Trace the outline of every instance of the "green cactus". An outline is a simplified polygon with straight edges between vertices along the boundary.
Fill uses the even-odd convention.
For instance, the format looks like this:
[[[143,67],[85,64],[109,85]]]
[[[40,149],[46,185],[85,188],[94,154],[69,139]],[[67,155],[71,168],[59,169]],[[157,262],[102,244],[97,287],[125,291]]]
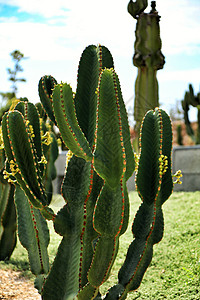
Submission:
[[[29,103],[27,99],[24,101],[18,103],[15,107],[15,111],[19,113],[21,117],[24,116],[27,129],[30,133],[30,137],[33,142],[34,146],[32,149],[39,163],[42,180],[45,186],[45,189],[47,193],[47,200],[49,205],[52,197],[52,180],[55,178],[56,174],[54,163],[58,155],[58,150],[57,143],[53,134],[50,133],[52,141],[51,146],[45,144],[45,141],[49,133],[44,122],[46,121],[42,107],[40,107],[40,113],[44,117],[39,119],[39,116],[37,110],[33,104]],[[8,162],[2,170],[1,178],[5,186],[5,191],[8,190],[7,194],[9,195],[8,202],[2,218],[2,226],[4,230],[1,235],[0,244],[1,255],[0,259],[9,259],[10,256],[15,247],[16,241],[16,215],[14,201],[14,184],[9,185],[3,177],[3,173],[5,178],[14,183],[15,177],[10,174],[14,174],[18,171],[14,160],[11,160],[10,167]],[[17,185],[15,192],[15,203],[17,207],[20,207],[19,212],[25,211],[28,216],[25,217],[25,213],[23,214],[18,213],[18,232],[21,243],[29,252],[29,259],[31,263],[31,269],[35,274],[34,268],[35,260],[34,258],[32,264],[32,259],[35,255],[35,250],[31,249],[33,245],[29,248],[26,243],[32,244],[32,237],[27,230],[27,236],[31,237],[29,243],[26,238],[23,242],[23,235],[21,235],[21,230],[26,230],[23,228],[29,228],[29,225],[32,226],[32,230],[35,229],[35,223],[39,224],[41,222],[45,223],[40,215],[40,212],[34,212],[34,208],[26,201],[29,201]],[[1,210],[2,212],[5,201],[7,200],[2,190],[3,195],[0,202]],[[43,139],[43,143],[39,140],[40,133],[44,133],[41,139]],[[29,224],[31,214],[32,216],[32,225]],[[44,234],[45,235],[48,230],[46,227]],[[26,209],[30,210],[29,215]],[[37,131],[38,135],[33,134]],[[37,230],[35,230],[36,235],[37,237]],[[12,153],[13,152],[12,145],[11,146]],[[24,161],[26,159],[24,155]],[[45,224],[40,226],[46,226]],[[8,116],[10,113],[7,113]],[[47,248],[48,242],[46,246]]]
[[[134,2],[131,0],[130,1],[128,5],[128,11],[136,20],[138,16],[146,9],[148,5],[148,1],[146,0],[137,0]]]
[[[182,100],[182,106],[184,113],[184,117],[186,128],[187,133],[191,138],[194,142],[196,144],[200,144],[200,93],[197,93],[197,95],[194,94],[194,92],[193,88],[191,84],[189,84],[189,91],[186,91],[184,96],[184,100]],[[191,106],[192,106],[197,108],[197,121],[198,125],[197,132],[195,133],[191,126],[191,123],[189,119],[189,114],[188,114],[190,107]]]
[[[0,260],[8,260],[12,254],[15,248],[17,240],[16,227],[17,229],[16,220],[16,211],[14,203],[14,185],[11,185],[7,183],[2,184],[1,182],[1,189],[5,190],[1,193],[0,205],[2,206],[3,203],[5,203],[5,209],[1,218],[0,233]]]
[[[158,89],[158,84],[156,76],[157,70],[162,69],[165,62],[164,56],[161,51],[161,43],[159,22],[160,18],[155,8],[155,1],[152,1],[152,8],[149,14],[143,12],[147,5],[147,1],[141,0],[134,2],[131,0],[128,6],[128,11],[133,17],[137,19],[136,29],[135,33],[136,37],[134,48],[135,48],[135,52],[133,58],[133,63],[138,69],[138,73],[135,85],[134,115],[135,123],[136,121],[135,130],[138,135],[139,133],[140,125],[145,114],[148,110],[153,109],[159,106]]]
[[[178,145],[183,145],[183,139],[182,132],[182,128],[181,124],[178,124],[176,129],[177,133],[177,141]]]
[[[16,213],[14,203],[14,186],[7,182],[8,181],[3,178],[4,167],[5,161],[5,155],[2,143],[2,141],[1,140],[0,159],[0,260],[8,260],[13,252],[16,245]]]
[[[142,124],[140,138],[140,148],[139,161],[136,172],[136,185],[138,193],[142,201],[142,203],[135,217],[132,228],[134,239],[129,247],[125,261],[119,272],[117,285],[112,287],[105,299],[125,299],[128,292],[135,290],[139,287],[140,283],[145,272],[151,261],[153,254],[153,245],[157,243],[162,239],[164,227],[162,208],[163,203],[168,199],[172,192],[173,186],[171,171],[171,160],[172,138],[171,123],[167,114],[163,111],[157,108],[148,112],[145,117]],[[120,291],[120,296],[113,297],[113,293],[117,295]]]
[[[35,248],[38,240],[39,248],[34,250],[37,254],[32,259],[32,270],[37,276],[35,284],[41,294],[42,299],[52,300],[57,299],[70,300],[103,299],[98,289],[108,278],[119,248],[119,238],[127,229],[129,218],[129,200],[126,182],[135,169],[135,162],[133,150],[130,141],[130,135],[126,110],[123,100],[118,77],[114,69],[112,56],[106,47],[90,45],[84,51],[79,62],[77,89],[75,95],[67,83],[55,84],[53,90],[49,88],[55,80],[50,76],[44,76],[39,83],[39,92],[44,108],[51,119],[59,128],[62,139],[69,149],[67,156],[66,171],[63,182],[61,192],[66,204],[55,214],[48,206],[48,201],[45,188],[42,179],[44,172],[44,166],[40,164],[42,155],[40,144],[41,138],[34,106],[25,107],[25,114],[19,109],[5,115],[2,123],[4,143],[13,181],[17,183],[16,194],[17,211],[22,225],[24,216],[30,224],[25,232],[21,226],[20,231],[21,240],[25,247],[30,247],[29,242],[25,237],[34,238]],[[166,113],[159,109],[147,113],[142,124],[140,143],[140,153],[136,181],[138,192],[143,202],[135,218],[132,229],[134,240],[130,246],[124,264],[119,273],[119,283],[110,289],[105,299],[125,299],[128,292],[136,289],[139,285],[152,257],[153,245],[161,240],[163,232],[163,216],[161,206],[171,194],[173,185],[171,171],[171,156],[172,138],[171,123]],[[63,237],[51,268],[48,273],[48,255],[46,249],[48,241],[47,227],[42,225],[40,212],[49,220],[53,220],[55,232]],[[16,123],[20,129],[20,136],[16,128]],[[25,121],[28,115],[30,122]],[[24,201],[27,207],[22,207]]]

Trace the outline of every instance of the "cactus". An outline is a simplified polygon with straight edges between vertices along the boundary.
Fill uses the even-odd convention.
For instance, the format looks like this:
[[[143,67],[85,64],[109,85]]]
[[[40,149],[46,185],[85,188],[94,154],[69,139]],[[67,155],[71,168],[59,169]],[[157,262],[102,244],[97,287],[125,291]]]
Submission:
[[[147,6],[147,1],[143,0],[137,0],[135,3],[131,0],[128,5],[128,11],[133,17],[137,19],[136,29],[135,33],[136,37],[134,48],[135,48],[135,52],[133,58],[133,63],[138,69],[138,73],[135,85],[134,115],[134,119],[136,123],[135,128],[136,133],[139,134],[140,125],[145,113],[149,110],[159,106],[158,89],[158,84],[156,76],[157,70],[162,69],[165,62],[164,56],[161,51],[161,44],[159,23],[160,17],[157,12],[155,8],[155,1],[151,2],[152,8],[150,13],[144,13],[144,10]]]
[[[136,20],[140,14],[146,9],[148,5],[148,1],[146,0],[137,0],[134,2],[131,0],[128,5],[128,11]]]
[[[4,143],[14,182],[17,182],[16,195],[17,210],[23,222],[23,216],[30,219],[28,229],[33,232],[25,232],[21,226],[20,230],[21,240],[27,244],[26,236],[35,237],[41,247],[34,250],[36,254],[32,263],[33,272],[37,275],[35,284],[44,300],[65,299],[87,300],[92,299],[102,299],[99,288],[108,278],[118,252],[120,236],[127,230],[129,215],[129,200],[126,182],[130,177],[135,169],[134,153],[130,141],[130,135],[126,110],[123,100],[119,80],[114,68],[112,56],[106,47],[90,45],[84,50],[79,63],[76,94],[67,83],[56,84],[56,80],[49,76],[42,77],[39,82],[39,92],[44,108],[51,119],[59,128],[61,136],[69,150],[66,161],[66,169],[61,192],[66,203],[56,214],[49,208],[46,192],[41,178],[45,167],[39,163],[41,156],[39,129],[34,107],[30,105],[29,110],[30,124],[26,120],[26,115],[16,110],[5,115],[2,123]],[[119,273],[119,283],[109,290],[105,299],[125,299],[128,293],[138,287],[151,260],[153,251],[153,245],[161,240],[164,226],[162,210],[161,206],[171,194],[173,185],[171,171],[171,158],[172,136],[171,124],[168,115],[160,109],[156,109],[147,113],[143,121],[140,140],[140,152],[136,175],[137,190],[143,202],[136,215],[132,228],[134,239],[129,248],[124,264]],[[53,221],[55,232],[63,237],[59,246],[52,266],[48,273],[48,262],[46,230],[40,222],[41,214],[47,219]],[[39,220],[31,218],[32,210]],[[27,208],[22,206],[24,200]]]
[[[18,232],[22,245],[27,245],[27,237],[24,243],[20,230],[24,231],[24,229],[29,227],[28,223],[30,218],[29,214],[26,220],[25,214],[27,213],[27,207],[32,215],[32,222],[33,230],[37,219],[37,218],[42,219],[41,216],[38,217],[39,212],[34,212],[34,208],[29,205],[28,200],[17,185],[15,191],[15,205],[14,203],[14,187],[13,183],[14,177],[10,174],[17,172],[14,160],[10,163],[10,167],[7,162],[4,168],[1,170],[1,178],[9,196],[8,201],[4,195],[2,196],[0,204],[3,210],[7,200],[7,205],[2,218],[2,226],[4,230],[1,235],[0,246],[1,254],[0,259],[9,259],[16,245],[16,217],[15,206],[20,207],[20,212],[24,210],[24,214],[18,213]],[[27,130],[30,130],[32,136],[31,138],[36,146],[34,150],[35,152],[37,148],[37,158],[40,162],[40,168],[43,173],[43,182],[45,186],[47,194],[48,204],[50,204],[52,196],[52,180],[55,178],[56,174],[54,163],[58,155],[58,150],[57,143],[53,134],[50,133],[52,141],[51,146],[45,144],[40,142],[39,137],[42,132],[44,137],[49,133],[45,124],[45,116],[43,116],[43,120],[40,118],[34,105],[30,103],[25,98],[24,102],[20,102],[15,106],[15,110],[21,113],[25,117],[25,121],[27,124]],[[32,125],[35,120],[38,120],[33,124],[37,124],[37,130],[39,130],[38,136],[34,134]],[[29,255],[30,263],[35,254],[35,253],[26,246],[24,247],[31,251]],[[34,259],[31,267],[32,271],[35,272],[33,266],[35,262]],[[42,107],[40,107],[40,113],[44,115]],[[8,184],[7,180],[3,179],[3,174],[6,179],[13,184]],[[30,236],[29,244],[32,244],[32,236]],[[45,169],[44,166],[45,162],[47,163]],[[41,222],[46,223],[42,220],[36,222]],[[22,203],[20,199],[24,199]],[[24,205],[27,201],[27,206]],[[30,234],[26,233],[28,237]],[[37,106],[39,110],[38,104]]]
[[[15,248],[17,240],[16,229],[16,211],[14,203],[14,186],[7,183],[2,184],[1,182],[1,195],[0,204],[1,206],[5,205],[5,209],[1,211],[3,213],[1,217],[0,234],[0,260],[8,260],[12,254]]]
[[[194,142],[196,144],[200,144],[200,93],[197,93],[197,95],[194,94],[194,92],[193,88],[191,84],[189,84],[189,91],[186,91],[184,96],[184,100],[182,100],[182,106],[184,113],[184,117],[186,128],[187,133],[191,138]],[[190,122],[188,113],[190,108],[190,106],[196,107],[197,109],[197,121],[198,125],[197,132],[195,133],[191,126],[191,122]]]
[[[146,115],[142,123],[140,138],[140,147],[139,162],[136,171],[136,187],[142,203],[135,217],[132,228],[134,239],[129,247],[125,261],[119,272],[117,285],[112,287],[105,299],[125,299],[128,292],[135,290],[139,287],[140,283],[145,272],[151,261],[153,253],[153,245],[162,239],[164,227],[164,223],[162,209],[162,205],[169,197],[172,192],[173,184],[171,173],[171,160],[172,138],[171,123],[167,114],[158,108],[153,111],[149,111]],[[113,297],[113,294],[118,296],[120,292],[120,297]]]
[[[14,250],[14,249],[16,245],[16,213],[14,203],[14,186],[10,184],[3,178],[3,174],[5,161],[5,155],[2,143],[2,141],[1,140],[0,159],[0,260],[5,260],[9,259]]]
[[[181,124],[178,124],[176,129],[177,133],[177,141],[178,145],[183,145],[183,139],[182,132],[182,128]]]

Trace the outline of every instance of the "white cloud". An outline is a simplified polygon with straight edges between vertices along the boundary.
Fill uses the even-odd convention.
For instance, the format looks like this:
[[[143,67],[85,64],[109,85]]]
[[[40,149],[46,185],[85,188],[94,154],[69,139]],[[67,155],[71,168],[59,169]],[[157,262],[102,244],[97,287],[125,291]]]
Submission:
[[[10,49],[10,43],[14,48],[17,43],[24,49],[30,48],[31,56],[39,58],[37,54],[40,48],[45,50],[40,52],[42,59],[48,59],[52,56],[52,52],[56,53],[59,49],[59,58],[62,58],[66,49],[82,49],[87,45],[93,43],[95,44],[100,43],[113,45],[115,52],[122,56],[126,56],[129,51],[129,46],[132,50],[134,37],[134,29],[135,23],[133,19],[128,15],[126,7],[120,0],[110,1],[102,0],[99,7],[99,1],[86,0],[88,1],[81,1],[74,1],[69,4],[70,12],[67,12],[68,16],[65,20],[65,24],[61,25],[53,25],[25,22],[16,22],[12,19],[5,20],[0,25],[0,34],[1,40],[4,40],[4,48]],[[6,4],[19,5],[20,9],[29,12],[36,12],[38,7],[41,15],[42,14],[46,17],[45,6],[46,1],[39,1],[39,6],[37,1],[9,0]],[[62,8],[67,2],[62,0],[56,2],[57,9],[53,10],[49,16],[53,17],[62,12]],[[55,1],[50,1],[50,7]],[[1,55],[6,53],[1,49]],[[42,52],[46,52],[44,58]],[[0,3],[6,1],[0,0]]]
[[[159,73],[159,80],[160,82],[177,81],[182,81],[187,83],[191,82],[194,84],[200,84],[200,77],[199,79],[200,71],[200,67],[198,68],[189,70],[185,70],[177,71],[178,70],[170,71],[164,71]]]
[[[63,57],[66,48],[77,49],[80,53],[80,49],[91,43],[100,43],[113,46],[115,55],[124,56],[130,55],[133,45],[135,37],[134,33],[136,21],[128,14],[126,1],[116,0],[103,0],[100,2],[96,0],[79,0],[73,1],[59,0],[55,1],[47,0],[37,0],[33,1],[23,0],[0,0],[0,2],[9,5],[15,5],[19,7],[19,11],[38,14],[49,19],[46,21],[52,26],[37,23],[25,22],[14,22],[10,20],[6,22],[5,17],[6,29],[1,22],[0,27],[0,33],[5,32],[4,39],[14,45],[18,40],[24,50],[28,47],[24,41],[24,37],[30,35],[29,42],[34,41],[35,45],[42,44],[42,49],[46,50],[51,42],[51,48],[42,59],[52,57],[52,52],[59,52],[59,57]],[[161,17],[161,32],[162,46],[164,55],[176,54],[179,53],[200,54],[200,47],[198,39],[200,28],[199,15],[200,7],[200,3],[189,0],[176,1],[174,0],[157,1],[157,8]],[[56,22],[60,20],[54,17],[59,17],[62,22],[62,26],[57,26]],[[38,46],[33,56],[37,56]],[[54,46],[56,51],[53,50]]]
[[[10,22],[2,23],[0,25],[0,38],[3,42],[1,45],[0,58],[6,58],[10,52],[16,49],[20,50],[27,56],[34,60],[56,60],[65,58],[66,59],[69,54],[69,58],[71,58],[74,52],[73,47],[67,46],[62,41],[70,39],[67,32],[63,32],[59,26],[53,26],[51,27],[45,24],[32,23],[14,22],[11,20]]]
[[[194,54],[200,54],[199,34],[200,30],[199,14],[200,10],[200,1],[198,4],[194,1],[184,0],[179,1],[171,0],[163,1],[157,5],[159,12],[161,15],[161,22],[160,22],[162,42],[163,46],[163,51],[167,54],[175,54],[179,53]]]
[[[33,1],[23,0],[0,0],[0,4],[13,5],[19,7],[19,11],[24,12],[37,14],[47,19],[47,23],[23,22],[16,21],[18,16],[6,19],[2,17],[0,20],[0,38],[1,42],[0,59],[6,59],[11,51],[18,49],[30,58],[30,63],[24,70],[33,74],[27,76],[28,82],[21,88],[29,98],[31,94],[36,95],[38,79],[48,71],[52,68],[52,73],[60,74],[61,79],[65,80],[64,73],[67,73],[66,80],[70,79],[75,86],[77,65],[82,51],[87,45],[101,43],[108,47],[113,55],[116,67],[122,86],[124,98],[129,99],[134,92],[134,77],[137,69],[132,66],[133,47],[135,36],[135,29],[136,21],[127,13],[127,5],[129,1],[113,0],[103,0],[99,1],[95,0],[70,0],[72,1],[60,0],[55,1],[47,0],[37,0]],[[200,49],[198,37],[200,30],[199,14],[200,4],[191,0],[179,0],[157,1],[157,8],[161,17],[160,25],[161,27],[162,51],[165,56],[181,53],[200,54]],[[168,72],[166,67],[164,70],[157,73],[162,86],[165,83],[170,84],[170,80],[195,81],[199,80],[199,70]],[[40,73],[30,66],[37,63],[41,69]],[[59,18],[59,16],[62,23],[58,24]],[[49,68],[45,67],[49,62]],[[61,63],[62,61],[63,69],[61,69]],[[60,69],[56,67],[56,62]]]
[[[128,14],[126,1],[116,0],[102,0],[101,2],[96,0],[79,0],[73,1],[59,0],[55,1],[47,0],[37,0],[33,1],[21,0],[0,0],[0,2],[9,5],[15,5],[19,7],[19,11],[38,14],[48,19],[50,26],[42,24],[26,23],[22,23],[6,22],[6,27],[8,28],[7,41],[13,39],[13,46],[16,41],[16,35],[23,47],[25,43],[23,41],[24,36],[26,36],[25,31],[31,33],[30,40],[33,38],[36,44],[42,44],[42,48],[46,50],[47,44],[51,43],[51,52],[54,47],[61,52],[59,55],[61,58],[65,48],[82,48],[86,45],[92,43],[100,43],[114,46],[116,55],[125,56],[130,55],[130,51],[133,47],[135,37],[134,33],[136,21]],[[161,17],[161,36],[164,55],[182,53],[200,53],[200,48],[198,38],[200,30],[199,13],[200,9],[200,5],[193,1],[185,0],[179,1],[169,0],[167,1],[157,1],[157,8]],[[56,26],[57,16],[61,17],[62,26]],[[0,25],[1,33],[7,30]],[[9,27],[18,29],[14,31]]]

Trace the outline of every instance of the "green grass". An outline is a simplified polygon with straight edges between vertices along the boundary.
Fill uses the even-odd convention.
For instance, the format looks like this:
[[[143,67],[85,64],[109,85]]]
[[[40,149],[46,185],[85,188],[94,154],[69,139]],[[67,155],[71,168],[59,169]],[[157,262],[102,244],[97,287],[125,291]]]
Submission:
[[[148,299],[185,299],[200,299],[200,220],[199,216],[200,212],[200,192],[189,193],[175,192],[163,206],[165,221],[165,229],[164,236],[161,242],[154,246],[154,255],[150,266],[144,276],[143,280],[139,289],[128,296],[129,300],[139,299],[143,300]],[[130,225],[127,231],[121,238],[119,253],[109,280],[102,286],[101,290],[105,293],[108,288],[117,282],[117,273],[122,263],[127,250],[128,246],[132,239],[131,228],[131,224],[135,214],[140,204],[140,200],[135,192],[130,193],[131,206]],[[0,267],[7,269],[19,269],[32,280],[33,278],[29,270],[28,260],[26,252],[19,242],[9,262],[0,262]],[[51,262],[56,252],[59,237],[54,232],[52,226],[50,226],[51,234],[51,242],[49,248],[50,258]],[[54,209],[58,209],[58,200],[54,200]]]

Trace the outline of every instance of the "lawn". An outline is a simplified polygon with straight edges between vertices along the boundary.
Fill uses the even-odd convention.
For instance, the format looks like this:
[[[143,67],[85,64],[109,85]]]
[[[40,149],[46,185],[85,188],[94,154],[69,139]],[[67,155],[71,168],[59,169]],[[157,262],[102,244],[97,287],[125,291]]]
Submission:
[[[163,209],[165,218],[165,231],[164,236],[161,242],[154,246],[154,255],[150,266],[144,276],[143,280],[139,289],[129,295],[127,299],[131,300],[138,299],[144,300],[163,299],[200,299],[200,207],[200,192],[188,193],[178,192],[174,192],[168,201],[163,205]],[[113,270],[109,279],[101,288],[104,293],[111,286],[117,282],[117,273],[123,260],[129,244],[132,239],[131,228],[131,224],[135,214],[140,204],[140,200],[135,192],[130,192],[130,198],[131,206],[130,225],[126,233],[121,238],[120,247],[118,257],[114,265]],[[32,280],[34,279],[29,270],[27,254],[23,247],[18,242],[17,246],[9,262],[0,262],[0,268],[9,269],[19,269],[23,272],[24,276],[28,276]],[[60,238],[54,231],[50,224],[51,236],[51,241],[49,247],[50,260],[52,261],[56,252],[58,241]],[[54,198],[54,210],[59,209],[59,204],[60,197]]]

